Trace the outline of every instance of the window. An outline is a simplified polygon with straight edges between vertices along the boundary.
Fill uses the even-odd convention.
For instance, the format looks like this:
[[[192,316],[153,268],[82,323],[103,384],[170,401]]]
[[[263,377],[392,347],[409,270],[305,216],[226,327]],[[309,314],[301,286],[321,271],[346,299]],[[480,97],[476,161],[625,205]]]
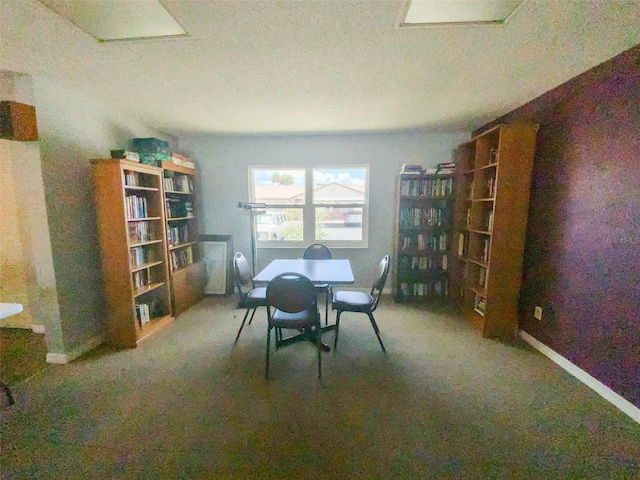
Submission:
[[[367,247],[368,191],[368,165],[339,166],[296,168],[250,167],[249,172],[251,202],[267,204],[266,211],[256,215],[256,231],[260,247],[300,247],[316,242],[320,242],[333,247]]]

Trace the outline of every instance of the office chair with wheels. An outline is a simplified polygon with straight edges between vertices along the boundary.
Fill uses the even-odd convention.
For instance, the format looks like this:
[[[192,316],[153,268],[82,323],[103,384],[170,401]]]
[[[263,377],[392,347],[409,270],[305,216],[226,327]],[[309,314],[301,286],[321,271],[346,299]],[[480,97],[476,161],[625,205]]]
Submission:
[[[266,287],[255,287],[248,262],[242,253],[236,252],[233,258],[233,265],[236,285],[240,298],[239,307],[247,309],[240,327],[234,343],[237,343],[249,313],[252,309],[251,317],[249,323],[250,325],[258,307],[266,306]]]
[[[332,254],[329,248],[322,244],[316,243],[307,247],[303,254],[303,259],[310,259],[327,260],[332,259]],[[325,325],[328,325],[328,312],[329,300],[332,293],[332,286],[329,284],[315,284],[316,290],[321,293],[321,292],[325,292]]]
[[[276,328],[276,349],[282,340],[282,329],[293,329],[315,336],[318,353],[318,377],[321,377],[321,352],[322,348],[320,326],[320,317],[317,307],[317,294],[315,286],[306,276],[296,273],[283,273],[273,278],[269,283],[266,290],[266,300],[268,323],[266,354],[265,378],[269,379],[269,364],[271,329]]]
[[[338,340],[340,317],[343,312],[357,312],[367,314],[381,346],[382,350],[386,352],[384,345],[381,339],[379,330],[374,318],[373,313],[376,309],[383,289],[385,284],[389,269],[390,257],[385,255],[378,266],[379,274],[371,290],[370,294],[362,292],[352,291],[335,291],[333,297],[333,309],[337,311],[335,332],[334,349],[336,349]]]

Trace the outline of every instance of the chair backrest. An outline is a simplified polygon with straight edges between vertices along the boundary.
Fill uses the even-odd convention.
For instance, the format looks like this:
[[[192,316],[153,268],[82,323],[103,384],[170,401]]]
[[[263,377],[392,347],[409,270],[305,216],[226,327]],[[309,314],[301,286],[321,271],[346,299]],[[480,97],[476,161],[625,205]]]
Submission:
[[[387,278],[389,269],[390,259],[389,255],[385,255],[380,262],[378,268],[378,276],[372,287],[371,291],[371,295],[374,299],[374,303],[372,307],[371,311],[374,311],[377,307],[379,300]]]
[[[317,315],[317,293],[314,285],[306,276],[296,273],[291,272],[278,275],[269,282],[266,292],[266,299],[267,307],[273,307],[281,311],[289,313],[297,313],[307,310],[311,313]]]
[[[238,252],[234,254],[233,263],[235,281],[238,292],[242,299],[244,299],[249,291],[254,288],[254,285],[249,265],[246,259],[242,253]]]
[[[329,248],[322,244],[317,243],[311,245],[307,247],[303,254],[303,259],[317,259],[319,260],[332,259],[332,254]]]

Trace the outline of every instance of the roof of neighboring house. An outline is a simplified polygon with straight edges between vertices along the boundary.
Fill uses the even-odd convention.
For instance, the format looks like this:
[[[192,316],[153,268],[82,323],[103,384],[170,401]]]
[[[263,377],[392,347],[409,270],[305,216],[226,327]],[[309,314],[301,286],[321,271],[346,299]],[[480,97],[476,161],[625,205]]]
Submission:
[[[290,199],[302,196],[305,190],[304,186],[288,185],[275,185],[271,186],[255,186],[255,199]],[[351,190],[360,193],[364,193],[365,188],[364,185],[344,185],[336,182],[332,182],[327,184],[317,186],[314,190],[318,191],[331,186],[336,186],[342,188]]]

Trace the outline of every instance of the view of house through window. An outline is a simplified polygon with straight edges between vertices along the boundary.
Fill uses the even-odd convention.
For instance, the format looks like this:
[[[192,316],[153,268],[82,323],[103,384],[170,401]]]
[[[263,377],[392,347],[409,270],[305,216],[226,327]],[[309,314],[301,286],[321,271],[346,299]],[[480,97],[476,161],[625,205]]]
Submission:
[[[250,186],[251,202],[267,204],[266,212],[256,215],[256,227],[258,239],[263,246],[298,246],[302,243],[322,242],[330,246],[347,246],[362,247],[367,245],[367,234],[368,166],[356,166],[313,168],[286,168],[250,167]]]

